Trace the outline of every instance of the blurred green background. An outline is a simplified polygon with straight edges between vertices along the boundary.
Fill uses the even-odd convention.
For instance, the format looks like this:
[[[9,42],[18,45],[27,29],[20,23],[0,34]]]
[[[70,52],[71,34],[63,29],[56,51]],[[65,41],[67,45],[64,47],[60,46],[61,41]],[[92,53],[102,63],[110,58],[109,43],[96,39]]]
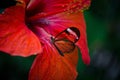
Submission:
[[[119,44],[120,46],[120,8],[120,0],[92,0],[92,2],[90,8],[84,12],[87,28],[87,36],[89,49],[91,58],[91,62],[89,66],[84,65],[81,59],[81,55],[79,55],[79,63],[77,68],[78,72],[78,75],[77,80],[120,80],[120,50]],[[36,56],[32,56],[27,58],[17,57],[13,57],[8,55],[1,52],[0,55],[0,80],[27,80],[28,78],[28,76],[29,70],[35,57]],[[1,9],[0,9],[2,12],[2,8],[3,8],[7,7],[2,5],[5,4],[6,6],[6,3],[3,3],[1,2],[0,5]],[[10,2],[12,0],[8,0],[7,5],[9,5],[15,4]],[[3,2],[6,0],[2,0]]]

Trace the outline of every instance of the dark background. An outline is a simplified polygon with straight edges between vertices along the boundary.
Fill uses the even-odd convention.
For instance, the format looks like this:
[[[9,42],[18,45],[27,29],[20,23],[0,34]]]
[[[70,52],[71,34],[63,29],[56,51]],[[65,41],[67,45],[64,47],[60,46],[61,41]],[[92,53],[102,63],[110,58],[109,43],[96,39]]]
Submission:
[[[119,43],[120,39],[120,0],[92,0],[91,6],[88,11],[87,9],[84,13],[85,15],[86,24],[87,26],[87,30],[88,44],[91,58],[91,62],[89,66],[84,65],[81,59],[81,55],[79,55],[79,63],[77,69],[79,73],[77,80],[120,80],[120,41]],[[28,58],[18,57],[13,57],[6,54],[2,52],[0,52],[0,80],[27,80],[28,78],[28,74],[33,61],[35,56],[27,57]],[[1,0],[0,5],[0,11],[9,6],[15,4],[15,1],[11,0]]]

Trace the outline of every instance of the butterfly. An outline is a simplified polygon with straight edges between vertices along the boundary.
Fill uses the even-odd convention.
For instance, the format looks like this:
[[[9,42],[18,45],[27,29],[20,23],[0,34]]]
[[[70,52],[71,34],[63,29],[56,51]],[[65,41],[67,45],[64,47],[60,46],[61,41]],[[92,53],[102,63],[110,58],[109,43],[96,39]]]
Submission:
[[[79,40],[80,36],[80,32],[79,29],[78,29],[75,27],[70,27],[64,30],[54,37],[51,37],[52,42],[53,44],[56,48],[61,56],[64,56],[64,53],[68,53],[72,52],[75,48],[76,47],[75,43]]]

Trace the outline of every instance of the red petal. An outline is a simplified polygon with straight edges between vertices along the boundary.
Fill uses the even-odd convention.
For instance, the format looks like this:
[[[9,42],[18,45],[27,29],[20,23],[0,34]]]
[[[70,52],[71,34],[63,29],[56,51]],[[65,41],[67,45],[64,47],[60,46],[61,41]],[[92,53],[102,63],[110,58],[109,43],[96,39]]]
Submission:
[[[72,26],[78,28],[80,31],[80,38],[78,42],[77,43],[77,44],[79,47],[81,51],[83,62],[84,60],[84,63],[88,65],[89,63],[90,65],[90,59],[88,51],[87,41],[86,32],[86,25],[84,19],[83,13],[77,13],[69,14],[67,15],[63,13],[64,14],[59,15],[59,19],[58,18],[55,20],[59,20],[57,21],[55,22],[57,25],[53,27],[49,28],[52,30],[53,29],[54,30],[53,33],[54,31],[56,35],[56,30],[58,34],[58,29],[62,28],[71,27]],[[52,21],[54,22],[54,20]]]
[[[82,58],[85,64],[89,64],[90,63],[90,59],[88,51],[87,41],[86,34],[86,27],[83,14],[82,12],[76,12],[78,13],[73,13],[69,14],[63,13],[57,14],[49,17],[43,18],[38,20],[38,24],[40,24],[40,27],[42,23],[44,25],[42,25],[47,32],[55,36],[61,32],[62,31],[69,27],[75,27],[79,29],[80,31],[80,35],[81,33],[79,41],[78,40],[77,44],[81,50],[82,56]],[[36,22],[37,24],[37,21]]]
[[[49,32],[51,34],[56,35],[60,32],[68,27],[74,26],[75,27],[79,28],[79,29],[81,33],[81,37],[77,44],[80,47],[82,55],[82,58],[85,64],[89,64],[90,62],[90,58],[88,52],[87,42],[86,33],[86,26],[84,20],[83,14],[76,9],[79,8],[79,10],[82,10],[90,5],[90,0],[55,0],[57,1],[53,0],[39,0],[37,3],[37,0],[33,0],[33,3],[32,0],[28,6],[28,13],[30,12],[32,12],[28,15],[33,16],[29,18],[29,21],[32,21],[41,25],[41,23],[48,33]],[[79,4],[76,3],[79,2]],[[73,1],[78,1],[76,2]],[[67,10],[68,7],[68,12]],[[71,1],[71,5],[70,3]]]
[[[54,11],[60,9],[64,9],[64,7],[63,6],[67,4],[71,1],[74,1],[72,0],[31,0],[28,5],[27,8],[28,11],[35,11],[35,13],[36,13],[40,12],[38,13],[43,12],[45,11],[46,12],[51,12],[51,10]]]
[[[31,70],[29,76],[29,80],[75,80],[77,75],[76,68],[76,67],[78,60],[78,50],[77,48],[72,52],[68,54],[67,53],[64,57],[59,54],[56,50],[56,49],[53,48],[53,46],[46,46],[44,49],[44,53],[43,53],[39,55],[38,55],[33,64],[31,68]]]
[[[28,56],[42,52],[41,51],[41,46],[40,42],[37,37],[33,34],[33,32],[29,30],[25,24],[24,18],[25,16],[24,17],[25,13],[25,8],[23,8],[21,4],[16,5],[18,6],[13,6],[9,8],[6,9],[3,13],[4,14],[0,14],[0,51],[2,51],[8,53],[12,55],[21,56]]]
[[[73,12],[81,10],[81,11],[89,7],[90,3],[90,0],[31,0],[28,5],[27,8],[27,13],[29,17],[29,20],[34,20],[39,19],[39,18],[48,16],[56,14],[67,11],[71,12],[72,11]]]

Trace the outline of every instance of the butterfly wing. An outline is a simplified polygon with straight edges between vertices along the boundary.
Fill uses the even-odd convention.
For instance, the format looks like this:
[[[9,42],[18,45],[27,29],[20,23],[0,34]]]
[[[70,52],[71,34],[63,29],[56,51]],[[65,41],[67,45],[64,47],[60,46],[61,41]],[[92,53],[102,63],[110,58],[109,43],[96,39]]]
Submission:
[[[61,40],[56,40],[54,43],[57,48],[63,53],[69,53],[73,51],[75,47],[74,43],[68,40],[63,40],[65,39]]]

